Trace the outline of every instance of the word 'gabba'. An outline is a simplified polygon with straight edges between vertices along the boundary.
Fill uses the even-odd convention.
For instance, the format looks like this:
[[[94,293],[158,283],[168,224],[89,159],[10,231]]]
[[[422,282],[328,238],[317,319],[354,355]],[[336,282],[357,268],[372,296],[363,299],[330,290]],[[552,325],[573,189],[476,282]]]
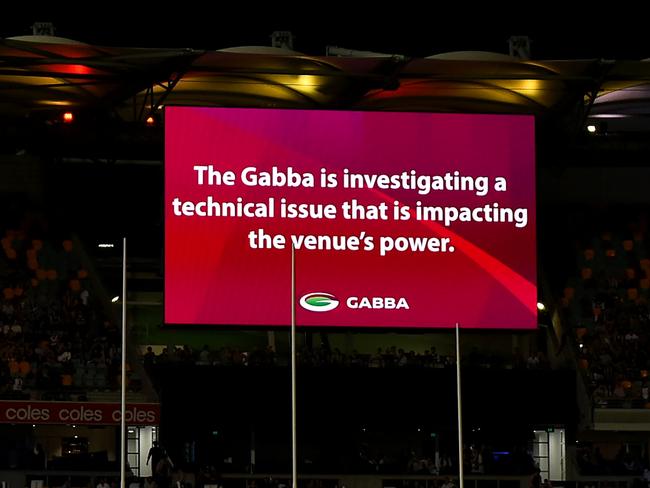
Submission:
[[[274,166],[270,172],[264,171],[258,171],[256,167],[247,167],[242,170],[240,174],[240,179],[241,183],[247,186],[274,187],[303,187],[312,188],[316,185],[314,175],[308,172],[302,173],[295,171],[292,167],[288,167],[285,172]],[[236,174],[232,171],[218,171],[211,165],[195,165],[193,168],[196,173],[198,184],[234,186],[236,183]]]
[[[384,309],[389,310],[406,309],[410,308],[406,299],[402,297],[398,299],[391,297],[356,297],[352,296],[347,299],[346,303],[348,308],[355,309]]]

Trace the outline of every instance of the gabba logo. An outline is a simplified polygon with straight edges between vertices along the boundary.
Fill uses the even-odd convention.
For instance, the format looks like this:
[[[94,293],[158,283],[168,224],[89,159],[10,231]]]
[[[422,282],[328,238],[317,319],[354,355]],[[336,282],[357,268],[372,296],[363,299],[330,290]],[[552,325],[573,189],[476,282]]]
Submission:
[[[302,308],[315,312],[326,312],[337,308],[340,302],[335,296],[324,292],[314,292],[302,296],[299,302]]]

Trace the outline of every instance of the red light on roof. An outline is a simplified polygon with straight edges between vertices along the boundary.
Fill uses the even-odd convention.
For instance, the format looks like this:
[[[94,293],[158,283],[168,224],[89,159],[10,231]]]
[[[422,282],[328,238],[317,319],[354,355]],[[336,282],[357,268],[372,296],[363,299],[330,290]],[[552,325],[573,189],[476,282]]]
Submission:
[[[106,74],[107,72],[81,64],[55,63],[51,64],[40,64],[32,66],[35,70],[47,73],[56,73],[64,76],[67,75],[87,75]]]
[[[72,112],[65,112],[62,117],[64,123],[72,123],[74,119],[74,116]]]

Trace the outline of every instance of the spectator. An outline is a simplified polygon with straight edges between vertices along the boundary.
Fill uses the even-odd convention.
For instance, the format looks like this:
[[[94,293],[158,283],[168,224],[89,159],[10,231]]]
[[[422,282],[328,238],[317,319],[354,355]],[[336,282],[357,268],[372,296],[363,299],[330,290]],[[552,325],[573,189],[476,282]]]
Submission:
[[[100,479],[97,485],[96,484],[96,488],[111,488],[110,484],[107,482],[106,478],[100,478]]]
[[[155,357],[156,357],[151,346],[147,346],[147,351],[144,355],[143,358],[145,367],[150,367],[154,365],[155,363]]]
[[[455,488],[455,485],[451,477],[447,477],[445,481],[442,485],[441,488]]]
[[[157,441],[153,441],[153,446],[149,449],[146,462],[146,465],[149,465],[150,460],[151,462],[152,471],[155,471],[158,465],[164,454],[164,450],[162,449]]]

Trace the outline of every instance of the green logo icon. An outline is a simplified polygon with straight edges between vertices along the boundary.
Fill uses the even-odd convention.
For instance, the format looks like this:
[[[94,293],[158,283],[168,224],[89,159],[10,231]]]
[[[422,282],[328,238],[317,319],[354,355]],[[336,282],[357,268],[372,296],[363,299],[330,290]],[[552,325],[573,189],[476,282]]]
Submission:
[[[328,293],[320,292],[314,292],[302,296],[299,302],[304,309],[315,312],[326,312],[332,310],[339,306],[339,301],[335,296]]]

